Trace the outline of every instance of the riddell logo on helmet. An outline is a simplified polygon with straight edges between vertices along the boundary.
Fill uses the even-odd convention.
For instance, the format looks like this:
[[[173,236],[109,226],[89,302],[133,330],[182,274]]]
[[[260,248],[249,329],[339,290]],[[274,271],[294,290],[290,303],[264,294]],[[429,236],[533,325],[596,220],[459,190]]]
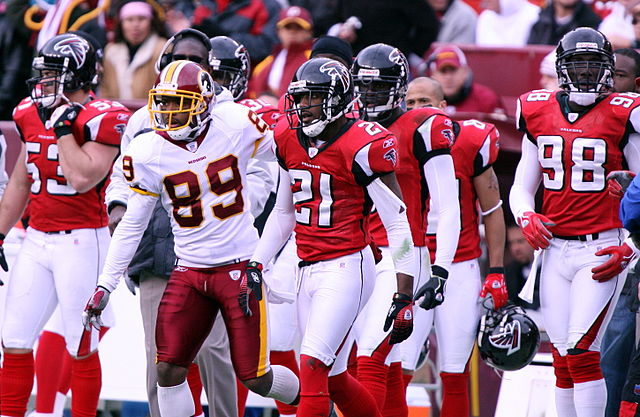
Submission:
[[[598,44],[594,42],[577,42],[576,44],[576,48],[583,49],[581,48],[588,49],[593,48],[597,49],[598,48]]]
[[[507,355],[510,355],[520,350],[521,346],[521,334],[520,321],[514,320],[500,328],[500,333],[497,332],[488,337],[491,345],[499,349],[507,349]]]
[[[86,41],[78,37],[72,37],[63,40],[55,44],[53,48],[56,52],[58,52],[62,54],[69,55],[74,59],[77,68],[82,67],[84,63],[86,58],[86,54],[89,50],[89,46]]]

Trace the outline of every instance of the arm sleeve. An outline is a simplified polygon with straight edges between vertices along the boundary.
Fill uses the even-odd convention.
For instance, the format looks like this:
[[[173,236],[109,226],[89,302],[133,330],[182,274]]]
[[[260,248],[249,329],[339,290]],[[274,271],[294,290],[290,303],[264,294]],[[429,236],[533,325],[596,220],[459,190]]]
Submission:
[[[6,171],[6,158],[7,146],[6,141],[4,135],[0,134],[0,199],[4,193],[9,180],[8,175]]]
[[[103,287],[112,292],[117,286],[121,277],[125,272],[138,248],[141,239],[151,217],[158,197],[147,194],[132,193],[126,213],[116,229],[111,240],[107,254],[103,271],[98,280],[98,285]]]
[[[633,133],[629,135],[627,143],[623,150],[623,153],[628,165],[630,170],[636,173],[640,172],[640,133]]]
[[[253,256],[251,260],[259,262],[264,265],[268,264],[287,241],[293,230],[295,225],[295,215],[293,201],[293,197],[290,186],[289,173],[280,167],[279,178],[279,182],[275,205],[267,220],[261,237]]]
[[[453,260],[458,245],[459,233],[461,227],[460,210],[458,195],[458,187],[452,158],[450,154],[442,154],[431,158],[425,163],[423,168],[431,199],[438,212],[438,226],[436,232],[436,255],[434,263],[448,270]]]
[[[530,141],[525,134],[522,141],[522,154],[516,170],[514,182],[512,186],[509,198],[510,208],[517,222],[525,212],[531,211],[535,211],[535,195],[541,180],[542,170],[538,160],[537,151],[537,146]]]
[[[126,205],[128,200],[130,191],[123,174],[123,155],[129,146],[134,137],[139,133],[140,127],[137,122],[137,117],[132,117],[126,127],[122,136],[120,144],[120,154],[114,163],[110,177],[109,185],[107,187],[105,195],[105,202],[108,208],[113,202],[118,202]]]
[[[377,210],[381,220],[386,230],[390,248],[396,272],[406,274],[411,276],[415,276],[415,263],[412,238],[410,229],[406,214],[406,205],[384,184],[380,178],[377,178],[367,186],[367,191]]]
[[[275,182],[271,175],[271,171],[268,165],[269,163],[256,159],[251,159],[248,164],[247,169],[247,186],[249,199],[251,206],[251,212],[254,218],[259,216],[261,214],[270,195],[275,186]]]

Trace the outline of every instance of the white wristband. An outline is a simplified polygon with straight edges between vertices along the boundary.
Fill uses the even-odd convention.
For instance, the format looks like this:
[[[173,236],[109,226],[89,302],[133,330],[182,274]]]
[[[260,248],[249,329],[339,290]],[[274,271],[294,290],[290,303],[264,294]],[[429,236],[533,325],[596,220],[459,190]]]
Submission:
[[[492,213],[498,209],[502,206],[503,202],[504,201],[500,200],[499,201],[494,207],[489,209],[486,211],[481,211],[481,214],[482,216],[486,216]]]

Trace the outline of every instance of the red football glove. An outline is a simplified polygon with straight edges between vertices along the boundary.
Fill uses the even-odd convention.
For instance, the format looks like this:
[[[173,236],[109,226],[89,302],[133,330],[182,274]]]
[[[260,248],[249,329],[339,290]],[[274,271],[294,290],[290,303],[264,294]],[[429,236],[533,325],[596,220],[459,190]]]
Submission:
[[[523,235],[531,246],[535,249],[544,249],[549,246],[549,242],[552,237],[552,233],[546,228],[556,226],[553,222],[545,216],[534,212],[525,212],[520,219],[519,222]]]
[[[593,274],[592,279],[602,282],[607,281],[621,273],[635,257],[635,254],[633,250],[626,242],[621,245],[619,246],[611,246],[598,251],[594,255],[601,256],[610,255],[609,259],[601,265],[593,268],[591,271]]]
[[[392,345],[404,341],[411,335],[413,328],[413,318],[412,309],[413,301],[411,296],[395,292],[392,303],[385,321],[383,330],[386,332],[392,327],[389,340],[389,344]]]
[[[83,324],[86,330],[90,330],[92,326],[99,330],[103,325],[101,318],[101,314],[108,304],[110,293],[107,289],[100,286],[97,286],[93,294],[90,298],[86,305],[82,316]]]
[[[610,196],[621,200],[626,190],[632,181],[636,174],[630,171],[622,170],[613,171],[608,174],[606,178],[607,182],[607,190]]]
[[[508,294],[503,271],[503,268],[490,268],[489,273],[485,280],[480,293],[480,298],[485,298],[489,293],[492,297],[494,310],[497,310],[505,306],[508,300]]]

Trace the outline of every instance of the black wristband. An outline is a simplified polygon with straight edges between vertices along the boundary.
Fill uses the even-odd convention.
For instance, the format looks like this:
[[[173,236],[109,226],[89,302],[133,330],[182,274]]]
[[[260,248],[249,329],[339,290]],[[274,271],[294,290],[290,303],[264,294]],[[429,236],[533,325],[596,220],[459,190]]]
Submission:
[[[57,138],[59,139],[64,136],[67,135],[72,134],[72,129],[71,125],[64,124],[60,124],[60,125],[54,127],[54,132]]]
[[[4,241],[5,237],[6,238],[5,234],[0,233],[0,241]]]
[[[411,302],[413,301],[413,297],[410,296],[405,294],[396,292],[393,297],[393,301],[400,301]]]
[[[488,273],[491,274],[504,274],[504,268],[502,267],[490,267]]]
[[[444,268],[440,266],[436,265],[432,265],[431,270],[432,268],[432,273],[436,275],[441,278],[446,279],[448,278],[448,271]]]
[[[113,209],[117,206],[121,206],[125,208],[125,209],[127,208],[127,204],[123,202],[119,201],[113,201],[108,205],[107,209],[107,213],[110,214]]]

